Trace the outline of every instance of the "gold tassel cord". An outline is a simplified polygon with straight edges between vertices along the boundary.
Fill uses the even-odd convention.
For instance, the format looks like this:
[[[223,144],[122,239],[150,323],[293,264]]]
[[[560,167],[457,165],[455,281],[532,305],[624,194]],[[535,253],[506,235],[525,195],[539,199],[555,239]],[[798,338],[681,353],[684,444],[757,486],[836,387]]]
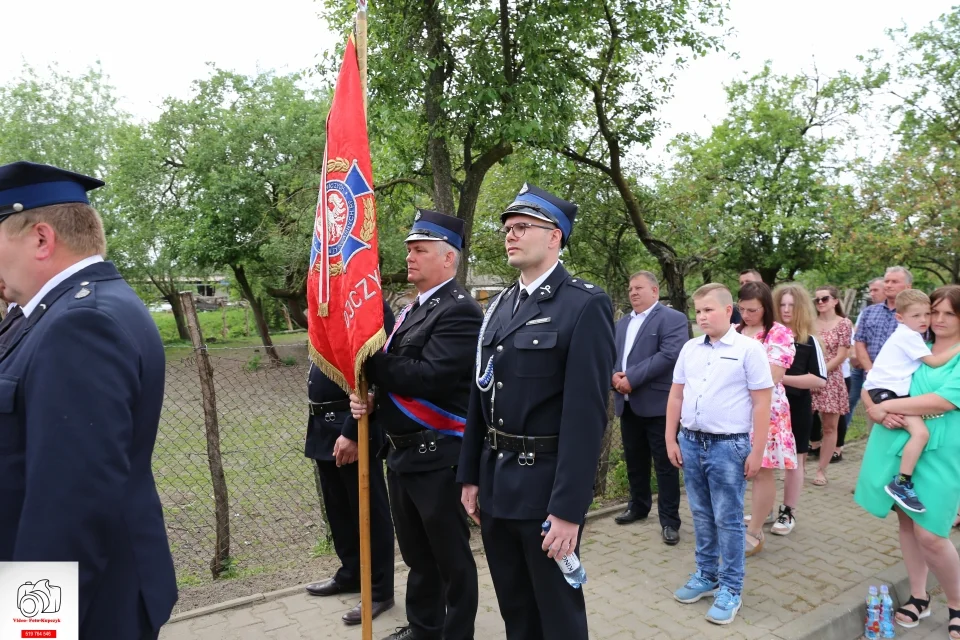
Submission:
[[[365,361],[371,357],[375,353],[381,350],[386,343],[387,337],[384,329],[382,328],[364,344],[357,353],[355,365],[355,378],[359,383],[361,370]]]

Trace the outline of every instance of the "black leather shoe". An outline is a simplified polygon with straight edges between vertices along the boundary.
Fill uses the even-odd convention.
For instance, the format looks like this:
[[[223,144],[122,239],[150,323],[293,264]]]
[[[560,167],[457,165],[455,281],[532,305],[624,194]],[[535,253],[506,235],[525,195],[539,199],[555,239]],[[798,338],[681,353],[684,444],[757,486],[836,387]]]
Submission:
[[[354,607],[345,613],[342,617],[343,622],[348,625],[354,625],[362,623],[361,610],[361,604],[359,603]],[[373,601],[372,606],[372,619],[374,619],[384,612],[392,608],[396,602],[391,598],[382,602]]]
[[[310,595],[319,596],[328,596],[343,593],[354,593],[359,592],[359,588],[351,588],[340,585],[334,578],[325,581],[308,584],[305,589]]]
[[[406,626],[404,627],[396,628],[396,631],[392,634],[382,640],[422,640],[411,626]]]
[[[626,524],[645,519],[648,517],[648,514],[642,514],[638,511],[632,508],[628,508],[619,515],[615,517],[615,522],[618,524]]]
[[[664,543],[671,546],[678,544],[680,539],[678,530],[674,528],[669,526],[665,526],[662,530],[662,538]]]

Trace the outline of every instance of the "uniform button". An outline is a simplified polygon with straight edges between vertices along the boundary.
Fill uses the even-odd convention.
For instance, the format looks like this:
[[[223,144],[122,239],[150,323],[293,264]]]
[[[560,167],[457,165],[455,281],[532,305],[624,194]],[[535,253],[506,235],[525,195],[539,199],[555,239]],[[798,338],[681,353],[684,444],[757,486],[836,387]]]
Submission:
[[[499,419],[498,422],[499,426],[502,426],[504,424],[503,419]]]
[[[497,353],[498,352],[502,352],[503,351],[503,347],[502,345],[498,345],[496,348]]]
[[[540,344],[539,343],[539,340],[535,340],[537,339],[533,340],[533,344],[536,345]]]
[[[497,389],[502,389],[503,387],[503,383],[498,381],[496,385]]]
[[[498,455],[498,459],[502,459],[504,454],[503,453],[499,453]]]

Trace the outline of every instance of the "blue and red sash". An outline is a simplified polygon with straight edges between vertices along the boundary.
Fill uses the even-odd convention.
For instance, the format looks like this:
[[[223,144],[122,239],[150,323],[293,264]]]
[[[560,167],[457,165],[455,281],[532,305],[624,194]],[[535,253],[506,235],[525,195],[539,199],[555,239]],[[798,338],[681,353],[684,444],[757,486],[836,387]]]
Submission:
[[[415,422],[427,428],[443,434],[462,438],[465,426],[466,419],[446,411],[423,399],[402,396],[392,393],[386,394],[402,413]]]

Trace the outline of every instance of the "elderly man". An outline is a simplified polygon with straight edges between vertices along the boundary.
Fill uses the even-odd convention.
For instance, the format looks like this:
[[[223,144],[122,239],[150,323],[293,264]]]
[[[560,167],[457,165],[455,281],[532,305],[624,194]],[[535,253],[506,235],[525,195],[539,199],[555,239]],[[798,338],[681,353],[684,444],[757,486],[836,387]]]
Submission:
[[[688,319],[684,314],[659,304],[659,285],[655,275],[647,271],[641,271],[631,276],[629,292],[632,312],[617,323],[616,332],[617,359],[612,381],[615,391],[616,414],[621,420],[621,435],[630,488],[630,502],[626,510],[614,519],[617,524],[624,524],[646,518],[652,506],[651,477],[651,453],[658,481],[658,514],[664,544],[674,545],[679,542],[680,515],[680,485],[679,470],[671,464],[667,455],[665,436],[667,402],[672,383],[672,372],[681,348],[689,338]]]
[[[79,635],[80,639],[126,638],[138,640],[156,639],[178,599],[174,567],[151,465],[163,399],[165,358],[158,328],[144,305],[110,262],[105,262],[106,242],[101,218],[90,205],[86,193],[104,185],[103,181],[50,166],[18,162],[0,167],[0,267],[5,297],[20,307],[24,322],[0,357],[0,402],[7,408],[0,423],[0,561],[77,562],[79,586]]]
[[[555,559],[564,559],[569,570],[578,570],[570,554],[577,554],[586,513],[593,498],[593,489],[603,433],[607,423],[606,406],[615,351],[611,302],[598,286],[570,275],[558,260],[572,233],[577,206],[534,186],[526,185],[500,217],[508,265],[519,271],[519,281],[502,292],[489,307],[477,346],[476,369],[457,480],[463,483],[462,501],[468,514],[480,524],[486,554],[508,640],[587,640],[588,632],[583,589],[570,587]]]
[[[479,305],[455,280],[463,244],[464,222],[454,217],[432,211],[418,210],[407,243],[407,278],[417,289],[416,301],[401,311],[384,350],[370,358],[365,369],[376,390],[378,421],[389,443],[387,481],[399,549],[410,570],[407,578],[406,609],[407,623],[386,640],[473,640],[479,595],[477,569],[469,543],[470,533],[460,505],[460,487],[455,477],[470,394],[475,349],[483,315]],[[351,395],[351,410],[356,418],[373,408]]]

